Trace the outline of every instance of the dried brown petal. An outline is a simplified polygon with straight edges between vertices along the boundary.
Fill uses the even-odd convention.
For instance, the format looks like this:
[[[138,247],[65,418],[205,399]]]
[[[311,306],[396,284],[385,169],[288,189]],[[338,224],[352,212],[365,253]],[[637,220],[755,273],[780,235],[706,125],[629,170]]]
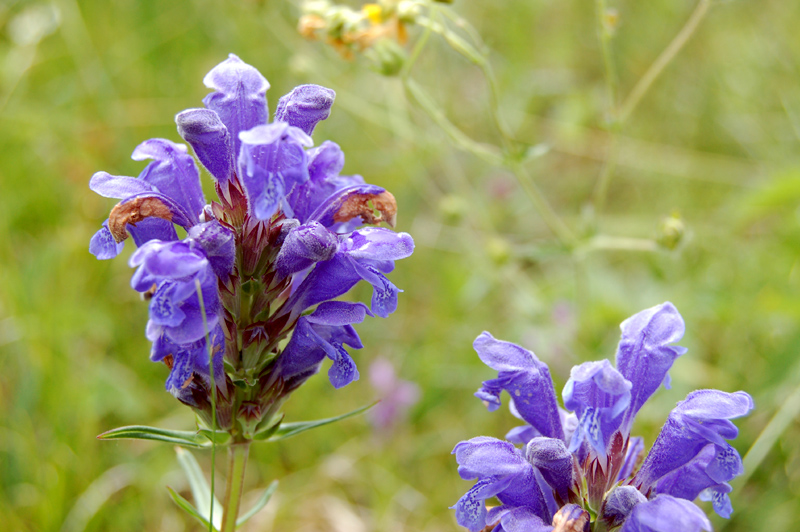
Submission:
[[[334,222],[346,222],[357,216],[361,217],[364,223],[377,225],[381,222],[386,222],[390,227],[394,227],[396,222],[397,208],[397,204],[393,195],[388,190],[376,195],[369,194],[352,196],[346,200],[334,216]],[[375,209],[379,214],[375,215]],[[372,206],[369,205],[371,200]]]
[[[128,224],[135,225],[139,222],[148,217],[157,217],[168,221],[172,221],[172,214],[168,207],[158,198],[150,197],[142,197],[123,203],[117,204],[111,211],[109,217],[108,228],[117,243],[124,241],[128,236],[126,225]]]

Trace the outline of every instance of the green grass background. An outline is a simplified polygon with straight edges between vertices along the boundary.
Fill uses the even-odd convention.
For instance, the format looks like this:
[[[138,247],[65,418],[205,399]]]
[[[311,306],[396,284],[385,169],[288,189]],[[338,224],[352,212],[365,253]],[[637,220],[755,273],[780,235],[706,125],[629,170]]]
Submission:
[[[619,157],[604,210],[593,215],[587,207],[610,145],[603,63],[590,0],[456,1],[452,8],[473,23],[491,48],[503,115],[521,142],[551,148],[526,166],[561,218],[584,239],[598,234],[652,239],[662,218],[677,211],[687,227],[686,238],[675,251],[598,250],[564,254],[510,174],[456,149],[406,95],[400,81],[373,73],[364,57],[347,62],[321,42],[306,42],[294,31],[300,8],[285,1],[241,2],[104,0],[0,3],[0,510],[3,531],[200,530],[168,499],[167,484],[189,496],[171,446],[146,442],[99,442],[94,436],[116,426],[139,423],[191,430],[194,416],[163,391],[166,367],[149,362],[145,306],[129,285],[129,247],[117,261],[96,262],[86,247],[113,203],[90,192],[86,184],[96,170],[135,177],[144,165],[128,158],[135,145],[151,136],[179,140],[172,116],[185,108],[201,106],[203,74],[233,51],[271,81],[270,106],[298,83],[320,83],[338,91],[333,113],[313,137],[337,141],[348,155],[345,170],[394,191],[400,206],[398,229],[412,233],[418,243],[414,256],[399,263],[391,279],[404,290],[397,313],[387,320],[373,319],[359,327],[366,348],[355,354],[363,379],[336,392],[323,376],[311,380],[286,406],[288,420],[312,419],[347,412],[379,396],[366,379],[370,359],[384,355],[423,390],[420,401],[393,433],[375,434],[364,416],[252,450],[247,490],[281,479],[277,496],[244,530],[433,531],[457,530],[450,507],[470,485],[458,478],[450,451],[457,441],[479,435],[503,436],[516,422],[505,409],[490,414],[471,394],[491,374],[470,348],[481,330],[527,346],[550,365],[560,391],[573,364],[613,356],[622,318],[668,299],[686,319],[688,353],[674,365],[672,390],[660,390],[639,415],[635,429],[651,443],[671,407],[694,388],[744,389],[754,396],[757,409],[743,421],[736,446],[744,455],[781,407],[784,422],[762,440],[763,458],[734,484],[732,520],[712,519],[717,530],[792,530],[800,518],[800,358],[800,38],[800,3],[781,0],[716,2],[692,39],[656,81],[618,137]],[[479,141],[497,143],[481,73],[434,35],[412,73],[453,121]],[[616,0],[621,23],[611,45],[624,96],[687,20],[695,4],[686,0]],[[30,21],[54,8],[59,16],[37,36]],[[208,472],[211,456],[200,451],[197,458]],[[370,297],[362,286],[355,297]]]

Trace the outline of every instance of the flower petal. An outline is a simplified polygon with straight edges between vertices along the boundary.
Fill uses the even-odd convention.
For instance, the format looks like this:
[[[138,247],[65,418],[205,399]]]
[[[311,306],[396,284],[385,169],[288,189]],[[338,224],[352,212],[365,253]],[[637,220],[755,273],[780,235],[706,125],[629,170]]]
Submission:
[[[228,59],[214,67],[203,79],[205,86],[216,91],[207,95],[203,100],[206,107],[216,112],[222,122],[226,127],[232,140],[232,152],[235,158],[240,151],[239,133],[268,122],[268,114],[266,92],[270,85],[266,79],[253,67],[245,63],[234,54],[230,54]]]
[[[473,343],[473,347],[483,362],[493,369],[498,371],[498,378],[483,383],[483,389],[490,392],[499,388],[505,389],[514,399],[515,406],[522,418],[530,424],[544,436],[564,440],[564,434],[560,419],[560,415],[551,377],[547,365],[538,360],[534,354],[514,344],[498,340],[487,332],[483,332]]]
[[[124,176],[114,176],[102,171],[94,174],[90,180],[89,184],[89,188],[96,193],[104,197],[119,199],[142,193],[158,191],[153,185],[143,180]]]
[[[630,514],[621,527],[619,532],[699,532],[703,530],[710,532],[712,530],[710,522],[701,509],[691,502],[666,495],[660,495],[652,500],[635,505]]]
[[[717,482],[727,482],[742,472],[742,462],[737,451],[724,440],[737,437],[738,429],[728,420],[749,414],[753,407],[752,398],[745,392],[726,393],[716,390],[699,390],[691,393],[673,409],[633,482],[644,491],[656,485],[657,481],[670,472],[685,465],[693,459],[710,443],[715,446],[715,456],[706,468],[706,473]]]
[[[302,85],[295,88],[289,93],[280,98],[275,114],[275,120],[282,121],[299,128],[307,134],[311,135],[317,123],[328,118],[336,93],[330,89],[316,85]]]
[[[632,385],[630,406],[623,422],[623,430],[629,431],[634,417],[641,407],[662,383],[668,382],[668,372],[676,358],[685,353],[686,349],[682,347],[669,345],[680,340],[683,336],[685,328],[684,322],[677,310],[671,303],[667,302],[640,312],[625,320],[621,325],[622,335],[616,355],[616,366],[619,371]]]
[[[108,228],[107,221],[105,221],[102,228],[96,232],[90,240],[89,250],[98,260],[107,260],[115,257],[120,253],[124,246],[124,242],[116,242]]]
[[[175,118],[180,136],[192,146],[198,159],[215,179],[222,184],[226,183],[232,176],[234,169],[234,159],[233,142],[230,134],[217,113],[209,109],[189,109],[177,114]]]
[[[199,215],[202,211],[205,204],[205,200],[200,183],[199,174],[193,158],[188,154],[185,145],[174,143],[166,139],[148,139],[135,148],[131,158],[138,161],[149,159],[154,159],[140,174],[139,179],[154,186],[156,190],[173,200],[183,207],[193,224],[199,223]]]
[[[318,222],[310,222],[291,230],[286,237],[275,260],[275,269],[281,275],[286,276],[310,267],[317,262],[329,260],[338,249],[338,240],[336,236]]]

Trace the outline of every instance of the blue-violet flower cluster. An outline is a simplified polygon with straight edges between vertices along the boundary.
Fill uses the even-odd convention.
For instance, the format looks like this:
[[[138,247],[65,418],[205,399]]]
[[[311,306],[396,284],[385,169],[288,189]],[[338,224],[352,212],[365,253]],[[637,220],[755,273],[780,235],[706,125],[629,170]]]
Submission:
[[[500,341],[484,331],[473,344],[482,362],[498,372],[498,378],[485,381],[476,395],[492,410],[499,408],[501,391],[509,393],[511,413],[527,423],[510,431],[503,440],[482,436],[458,443],[454,450],[462,479],[478,481],[454,506],[458,523],[472,532],[487,530],[498,532],[594,531],[617,530],[625,532],[711,531],[710,521],[693,500],[712,500],[714,510],[725,519],[732,513],[729,481],[744,471],[739,453],[728,442],[736,437],[739,429],[729,420],[746,415],[754,408],[752,397],[743,391],[728,393],[712,389],[693,391],[673,409],[646,457],[643,438],[630,436],[635,415],[662,383],[668,388],[670,367],[687,349],[673,344],[683,337],[685,327],[682,317],[670,302],[637,313],[621,324],[622,336],[616,353],[616,368],[607,360],[574,366],[562,394],[564,408],[559,407],[549,370],[533,353],[511,343]],[[501,505],[487,509],[486,500],[496,497]]]
[[[269,82],[254,68],[233,55],[208,72],[203,83],[213,91],[202,100],[206,108],[185,110],[176,116],[178,132],[213,179],[219,201],[205,202],[198,167],[185,146],[165,139],[149,139],[133,150],[133,160],[151,160],[137,178],[98,173],[91,178],[90,189],[103,196],[120,200],[91,241],[90,250],[99,260],[118,256],[128,235],[138,247],[129,260],[136,269],[130,284],[150,301],[146,337],[152,341],[151,360],[164,362],[170,370],[165,387],[179,400],[192,407],[206,422],[211,418],[210,395],[215,389],[218,426],[245,440],[269,423],[288,394],[319,370],[325,358],[332,360],[328,378],[337,389],[359,378],[358,370],[345,346],[356,349],[363,347],[353,325],[370,316],[386,317],[396,309],[399,289],[386,277],[397,260],[411,255],[414,245],[410,235],[375,226],[384,221],[393,227],[397,211],[393,195],[381,187],[365,183],[361,177],[340,175],[345,159],[340,147],[329,140],[314,148],[311,135],[318,122],[328,118],[335,94],[330,88],[303,84],[281,98],[270,123],[266,95]],[[372,305],[336,300],[363,279],[373,287]],[[210,381],[209,348],[213,353],[215,384]],[[179,238],[176,225],[185,230],[186,237]]]

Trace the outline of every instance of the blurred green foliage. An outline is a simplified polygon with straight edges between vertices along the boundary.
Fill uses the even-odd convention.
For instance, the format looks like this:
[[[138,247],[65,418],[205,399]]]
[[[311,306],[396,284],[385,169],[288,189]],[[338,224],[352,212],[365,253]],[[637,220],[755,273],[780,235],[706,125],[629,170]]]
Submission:
[[[500,437],[517,423],[505,409],[490,415],[471,394],[491,374],[470,348],[480,330],[527,346],[550,365],[559,390],[574,363],[613,356],[621,320],[639,310],[671,299],[686,318],[688,354],[673,367],[673,389],[660,391],[641,413],[636,428],[651,443],[671,407],[693,388],[743,389],[755,396],[757,410],[743,421],[736,445],[744,453],[781,408],[746,475],[735,484],[732,520],[713,519],[717,530],[791,530],[800,519],[800,393],[800,218],[800,3],[777,0],[715,2],[688,43],[664,69],[619,132],[608,129],[609,102],[593,2],[569,0],[457,1],[451,6],[485,38],[498,82],[499,110],[519,143],[550,148],[525,166],[545,196],[581,242],[574,251],[559,246],[510,173],[455,148],[406,93],[400,80],[375,73],[364,56],[347,61],[324,43],[304,41],[296,30],[300,6],[275,0],[216,3],[205,0],[58,0],[5,2],[0,5],[0,508],[4,531],[197,530],[168,498],[167,485],[189,496],[172,448],[152,442],[98,442],[94,436],[116,426],[138,423],[191,430],[193,416],[162,390],[167,368],[147,361],[146,307],[128,287],[130,272],[123,259],[99,263],[87,251],[88,241],[112,205],[86,188],[93,171],[136,176],[143,165],[128,158],[135,145],[151,136],[179,140],[172,117],[182,109],[201,106],[203,74],[233,51],[271,81],[270,103],[299,83],[323,83],[338,92],[334,113],[315,130],[315,140],[334,139],[348,155],[345,170],[394,191],[400,206],[399,229],[413,233],[418,251],[399,264],[392,280],[404,290],[398,312],[388,320],[372,319],[359,328],[366,349],[356,354],[363,378],[338,392],[321,376],[310,381],[287,405],[287,420],[315,419],[345,413],[379,396],[367,383],[369,361],[381,355],[394,361],[401,376],[421,385],[422,399],[392,434],[374,434],[365,418],[355,418],[299,436],[291,441],[254,447],[244,509],[273,477],[282,481],[272,501],[243,530],[441,531],[457,529],[449,509],[470,484],[458,478],[450,451],[457,441],[482,434]],[[479,142],[501,143],[491,120],[487,86],[481,72],[434,34],[410,73],[455,124]],[[696,4],[686,0],[608,0],[619,18],[610,46],[622,99],[687,21]],[[605,162],[617,153],[602,211],[590,203]],[[412,45],[423,30],[409,27]],[[210,456],[196,453],[206,471]]]

